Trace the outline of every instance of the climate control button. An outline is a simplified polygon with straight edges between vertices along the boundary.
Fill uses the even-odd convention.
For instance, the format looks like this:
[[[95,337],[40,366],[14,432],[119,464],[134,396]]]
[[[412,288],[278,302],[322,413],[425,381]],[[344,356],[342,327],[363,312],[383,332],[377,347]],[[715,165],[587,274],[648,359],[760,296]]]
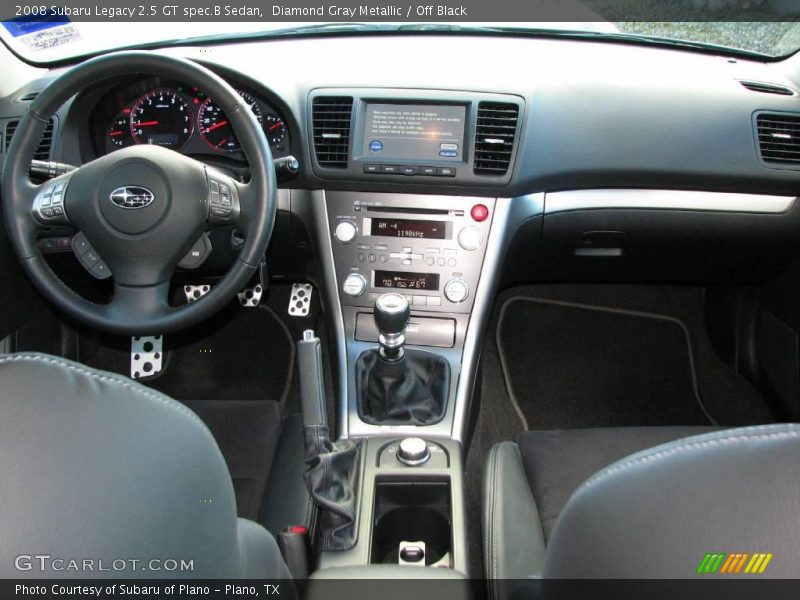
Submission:
[[[342,289],[345,294],[354,297],[361,296],[366,290],[367,286],[367,282],[363,275],[356,273],[351,273],[345,278]]]
[[[458,304],[463,302],[469,297],[469,289],[467,283],[462,279],[451,279],[446,284],[444,288],[444,294],[448,301]]]
[[[343,243],[349,243],[356,237],[357,231],[355,224],[352,221],[344,220],[338,223],[335,229],[334,234],[337,240]]]

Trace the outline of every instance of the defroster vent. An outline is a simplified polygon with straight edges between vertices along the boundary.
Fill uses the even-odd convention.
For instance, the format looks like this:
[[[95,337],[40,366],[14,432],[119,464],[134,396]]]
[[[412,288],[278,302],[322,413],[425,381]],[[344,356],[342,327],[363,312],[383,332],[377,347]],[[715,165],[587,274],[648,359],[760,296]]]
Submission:
[[[501,176],[507,173],[510,165],[513,152],[519,112],[518,105],[511,103],[487,102],[480,102],[478,106],[475,146],[474,171],[475,175]]]
[[[353,97],[328,97],[314,97],[312,111],[314,146],[317,163],[322,167],[331,168],[346,168],[348,164],[350,132]]]

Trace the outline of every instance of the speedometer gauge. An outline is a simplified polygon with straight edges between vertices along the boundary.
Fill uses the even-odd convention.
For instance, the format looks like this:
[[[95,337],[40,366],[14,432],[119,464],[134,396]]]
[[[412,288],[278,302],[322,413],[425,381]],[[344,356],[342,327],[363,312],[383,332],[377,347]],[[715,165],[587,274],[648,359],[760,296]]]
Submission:
[[[220,107],[209,98],[200,105],[198,117],[199,129],[202,137],[207,144],[217,151],[230,153],[240,151],[241,147],[226,116]],[[263,123],[263,112],[255,99],[248,93],[237,90],[239,94],[250,108],[259,123]]]
[[[135,104],[131,113],[130,128],[134,141],[138,144],[150,144],[159,145],[174,149],[180,148],[188,141],[192,134],[194,125],[192,112],[180,94],[175,91],[167,89],[156,89],[141,97]]]

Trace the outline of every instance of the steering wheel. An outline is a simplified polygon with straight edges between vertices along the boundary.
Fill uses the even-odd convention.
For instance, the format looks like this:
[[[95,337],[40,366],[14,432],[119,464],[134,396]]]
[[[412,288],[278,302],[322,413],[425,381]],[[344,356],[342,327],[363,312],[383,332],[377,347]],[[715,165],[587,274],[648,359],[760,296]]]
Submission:
[[[276,179],[271,153],[263,131],[246,103],[226,82],[206,68],[188,60],[142,51],[113,53],[84,62],[57,79],[38,95],[20,122],[7,155],[2,178],[3,215],[11,243],[27,275],[46,298],[67,314],[95,328],[125,335],[160,334],[185,328],[206,318],[226,305],[249,280],[264,256],[275,220],[276,202]],[[140,145],[123,148],[85,164],[76,170],[39,185],[32,184],[28,174],[31,160],[49,119],[64,102],[83,89],[104,79],[141,73],[179,80],[203,90],[225,113],[250,165],[251,179],[246,185],[200,162],[160,146]],[[204,296],[184,306],[171,307],[168,302],[170,279],[178,264],[206,229],[235,226],[245,232],[245,241],[238,256],[226,275]],[[109,304],[98,304],[83,298],[64,284],[46,263],[36,244],[37,231],[55,225],[71,225],[85,236],[77,238],[86,248],[75,247],[76,252],[92,250],[96,265],[111,272],[115,291]]]

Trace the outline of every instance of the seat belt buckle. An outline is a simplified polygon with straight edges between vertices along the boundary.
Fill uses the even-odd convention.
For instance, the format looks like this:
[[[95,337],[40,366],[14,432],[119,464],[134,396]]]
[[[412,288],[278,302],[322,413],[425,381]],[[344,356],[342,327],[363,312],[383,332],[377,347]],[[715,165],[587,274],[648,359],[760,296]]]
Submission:
[[[310,574],[311,556],[311,547],[308,527],[301,525],[291,525],[283,528],[278,535],[278,545],[285,563],[293,577],[297,581],[302,581],[308,578]]]

